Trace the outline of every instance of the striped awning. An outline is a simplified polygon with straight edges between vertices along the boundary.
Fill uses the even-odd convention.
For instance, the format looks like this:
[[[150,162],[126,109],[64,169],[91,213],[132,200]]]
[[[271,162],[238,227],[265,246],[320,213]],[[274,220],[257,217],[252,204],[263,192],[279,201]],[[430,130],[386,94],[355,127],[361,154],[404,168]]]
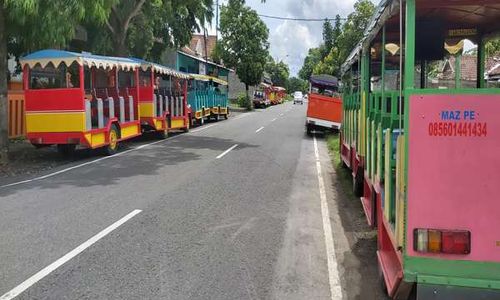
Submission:
[[[196,80],[203,81],[212,81],[219,84],[224,85],[228,85],[228,82],[219,78],[206,75],[198,74],[190,74],[191,77]]]
[[[114,57],[95,55],[88,53],[78,53],[60,50],[52,50],[41,50],[28,55],[20,59],[20,61],[23,67],[27,65],[32,68],[39,64],[42,67],[46,67],[49,63],[53,64],[56,69],[61,63],[65,63],[68,66],[75,62],[81,65],[92,67],[107,69],[116,68],[120,70],[132,70],[140,66],[138,62],[130,58]]]

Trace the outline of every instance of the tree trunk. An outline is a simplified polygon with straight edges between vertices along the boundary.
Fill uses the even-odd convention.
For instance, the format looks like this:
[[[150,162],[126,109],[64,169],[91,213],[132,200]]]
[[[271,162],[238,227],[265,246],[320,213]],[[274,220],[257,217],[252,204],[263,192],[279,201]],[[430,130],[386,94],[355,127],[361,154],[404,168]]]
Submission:
[[[249,111],[253,109],[252,104],[252,102],[249,95],[249,88],[248,84],[245,84],[246,94],[246,102],[247,110],[249,110]]]
[[[4,1],[0,0],[0,161],[7,161],[7,155],[9,143],[8,134],[8,116],[7,81],[7,73],[8,69],[7,62],[8,58],[7,47],[7,34],[5,29],[6,21],[6,11],[4,5]]]
[[[126,45],[126,33],[121,32],[117,32],[113,37],[114,53],[114,55],[121,57],[127,57],[128,55],[128,49]]]

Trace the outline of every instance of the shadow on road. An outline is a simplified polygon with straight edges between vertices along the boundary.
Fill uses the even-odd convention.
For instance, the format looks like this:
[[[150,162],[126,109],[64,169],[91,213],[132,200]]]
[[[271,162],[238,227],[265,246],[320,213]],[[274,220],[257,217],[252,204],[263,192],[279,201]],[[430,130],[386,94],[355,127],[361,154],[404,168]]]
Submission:
[[[168,139],[163,142],[107,159],[83,167],[76,170],[38,181],[0,189],[0,197],[16,193],[17,191],[35,188],[42,189],[54,189],[62,185],[71,185],[77,187],[106,186],[115,184],[120,179],[142,175],[158,175],[158,169],[168,166],[174,166],[191,161],[202,160],[202,151],[207,150],[216,151],[212,157],[205,156],[205,159],[214,159],[219,154],[235,144],[238,143],[238,147],[233,151],[237,151],[247,148],[259,146],[244,143],[240,143],[233,140],[211,137],[185,135],[174,139]],[[69,167],[90,161],[99,158],[97,150],[82,150],[75,153],[74,161],[78,162],[64,167]],[[141,143],[133,142],[125,143],[121,149],[122,152],[147,143]],[[139,142],[148,142],[148,136],[139,138]],[[27,179],[26,175],[18,181]],[[57,172],[59,168],[51,170]],[[184,171],[179,168],[179,172]],[[0,185],[5,184],[0,181]]]

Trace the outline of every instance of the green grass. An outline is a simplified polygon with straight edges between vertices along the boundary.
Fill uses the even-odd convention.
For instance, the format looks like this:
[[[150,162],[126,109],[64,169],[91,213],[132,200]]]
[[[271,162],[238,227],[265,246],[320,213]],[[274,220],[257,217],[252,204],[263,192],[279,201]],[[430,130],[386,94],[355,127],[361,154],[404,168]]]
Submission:
[[[325,137],[327,145],[331,159],[339,181],[340,187],[349,197],[355,198],[352,189],[352,176],[351,171],[347,168],[343,167],[343,162],[340,156],[340,134],[329,134]]]

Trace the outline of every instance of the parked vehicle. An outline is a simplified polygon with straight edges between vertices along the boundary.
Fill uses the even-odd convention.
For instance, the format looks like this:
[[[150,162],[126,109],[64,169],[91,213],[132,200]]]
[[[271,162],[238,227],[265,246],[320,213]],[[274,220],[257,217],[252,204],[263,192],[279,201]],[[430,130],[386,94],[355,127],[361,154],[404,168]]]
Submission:
[[[500,299],[500,203],[496,196],[500,177],[499,132],[500,88],[488,88],[485,79],[485,46],[488,40],[500,33],[500,3],[474,0],[444,1],[408,0],[404,1],[388,0],[381,3],[363,38],[342,67],[344,87],[340,153],[344,164],[352,171],[354,193],[360,197],[368,223],[378,229],[377,257],[384,285],[390,298],[397,299]],[[453,56],[456,60],[456,71],[461,69],[461,44],[464,38],[477,43],[474,87],[463,88],[460,76],[455,76],[455,81],[447,86],[433,75],[433,67]],[[399,38],[400,34],[406,38],[402,42]]]
[[[200,125],[204,124],[206,118],[212,118],[218,121],[221,117],[227,119],[229,115],[227,87],[227,82],[218,78],[205,75],[191,74],[192,79],[189,84],[188,101],[190,108],[192,111],[192,120]]]
[[[266,99],[266,95],[264,91],[255,91],[254,94],[253,103],[255,108],[265,108],[270,105],[270,103],[269,99]]]
[[[157,64],[134,58],[122,58],[55,50],[40,50],[21,59],[25,97],[26,138],[36,147],[56,145],[59,151],[67,156],[78,147],[95,149],[103,148],[108,155],[116,153],[120,142],[138,136],[147,131],[153,131],[161,138],[165,138],[170,130],[189,130],[192,119],[209,117],[219,120],[220,117],[227,118],[229,114],[227,95],[227,81],[208,76],[184,74]],[[188,96],[188,82],[191,78],[190,91]]]
[[[302,92],[300,91],[296,91],[293,96],[294,98],[293,104],[301,103],[300,104],[302,105],[304,101],[304,96]]]
[[[285,101],[286,93],[286,89],[282,87],[276,86],[274,87],[273,87],[275,92],[277,104],[280,104],[284,102]]]
[[[125,58],[110,57],[56,50],[43,50],[30,54],[22,59],[26,107],[26,123],[27,139],[37,147],[56,144],[60,152],[67,154],[71,153],[77,146],[92,148],[104,148],[107,154],[112,154],[117,151],[119,142],[141,135],[140,115],[138,110],[139,96],[138,86],[140,65],[137,61]]]
[[[336,77],[328,75],[312,75],[310,81],[310,91],[308,99],[308,103],[306,123],[306,129],[308,134],[312,134],[312,131],[319,130],[319,131],[330,130],[337,131],[340,129],[342,120],[342,100],[338,91],[338,80]]]
[[[141,68],[139,72],[139,108],[141,124],[144,131],[153,130],[159,138],[165,138],[170,130],[180,129],[185,131],[189,131],[191,113],[188,107],[187,100],[187,80],[191,77],[187,74],[181,73],[154,63],[147,62],[143,60],[136,60],[141,64]]]

